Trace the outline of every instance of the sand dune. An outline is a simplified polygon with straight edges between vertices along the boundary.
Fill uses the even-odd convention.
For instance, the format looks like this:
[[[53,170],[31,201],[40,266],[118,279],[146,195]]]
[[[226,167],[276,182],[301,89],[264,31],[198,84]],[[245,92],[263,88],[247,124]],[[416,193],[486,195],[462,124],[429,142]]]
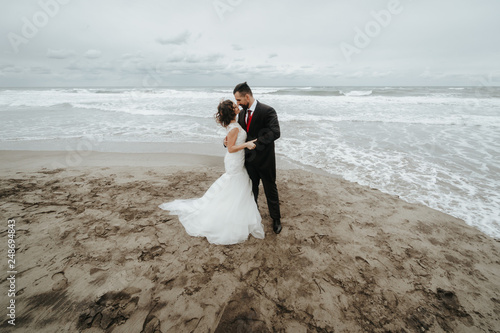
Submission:
[[[201,196],[223,170],[218,162],[205,164],[201,158],[184,164],[174,156],[165,168],[134,154],[125,155],[130,159],[144,161],[130,167],[120,166],[120,159],[111,158],[92,164],[56,169],[47,166],[53,156],[38,159],[39,163],[28,166],[13,152],[4,151],[1,158],[12,162],[1,169],[0,210],[4,219],[16,218],[17,266],[16,326],[12,327],[4,320],[0,328],[2,332],[359,332],[500,332],[500,243],[455,218],[421,205],[408,203],[379,191],[335,178],[299,170],[278,170],[278,181],[284,228],[280,235],[273,234],[264,194],[259,199],[266,235],[264,241],[250,237],[246,243],[229,246],[210,245],[205,239],[188,237],[177,218],[158,208],[159,204],[173,199]],[[6,273],[2,272],[2,290],[8,290]],[[0,308],[6,309],[8,300],[2,296]]]

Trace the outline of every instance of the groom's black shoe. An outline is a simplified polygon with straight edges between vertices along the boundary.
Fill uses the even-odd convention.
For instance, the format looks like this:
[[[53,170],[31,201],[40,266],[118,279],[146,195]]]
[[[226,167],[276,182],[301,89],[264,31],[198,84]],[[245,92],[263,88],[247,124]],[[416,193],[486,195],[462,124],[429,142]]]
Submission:
[[[273,219],[273,229],[276,234],[279,234],[281,232],[282,228],[281,224],[280,219]]]

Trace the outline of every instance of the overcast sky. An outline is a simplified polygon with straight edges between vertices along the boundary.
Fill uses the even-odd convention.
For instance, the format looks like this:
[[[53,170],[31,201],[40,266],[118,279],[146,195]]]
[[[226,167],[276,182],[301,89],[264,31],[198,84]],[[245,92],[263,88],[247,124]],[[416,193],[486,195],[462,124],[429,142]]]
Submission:
[[[500,0],[333,0],[183,0],[58,0],[22,1],[0,0],[0,87],[33,86],[126,86],[143,87],[166,86],[232,86],[239,81],[249,81],[253,86],[310,85],[461,85],[500,84]]]

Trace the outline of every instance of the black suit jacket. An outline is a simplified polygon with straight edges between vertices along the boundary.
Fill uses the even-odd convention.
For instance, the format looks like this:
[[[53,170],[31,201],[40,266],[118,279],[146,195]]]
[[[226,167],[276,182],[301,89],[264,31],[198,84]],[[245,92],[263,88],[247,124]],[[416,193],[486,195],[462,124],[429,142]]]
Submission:
[[[250,127],[247,133],[247,141],[258,139],[255,143],[257,147],[253,150],[245,149],[245,163],[253,165],[260,169],[275,168],[275,148],[274,141],[280,137],[280,129],[277,115],[275,109],[257,101],[257,104],[251,120]],[[245,111],[240,113],[238,121],[242,127],[246,130],[246,118],[247,112]]]

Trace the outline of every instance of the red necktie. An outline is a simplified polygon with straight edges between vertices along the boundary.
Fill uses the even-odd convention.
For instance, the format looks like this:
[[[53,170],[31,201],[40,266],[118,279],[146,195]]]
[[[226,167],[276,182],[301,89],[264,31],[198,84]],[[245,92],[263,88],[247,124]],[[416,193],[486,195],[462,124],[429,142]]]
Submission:
[[[247,124],[247,132],[248,132],[250,124],[252,117],[252,111],[250,110],[248,111]]]

